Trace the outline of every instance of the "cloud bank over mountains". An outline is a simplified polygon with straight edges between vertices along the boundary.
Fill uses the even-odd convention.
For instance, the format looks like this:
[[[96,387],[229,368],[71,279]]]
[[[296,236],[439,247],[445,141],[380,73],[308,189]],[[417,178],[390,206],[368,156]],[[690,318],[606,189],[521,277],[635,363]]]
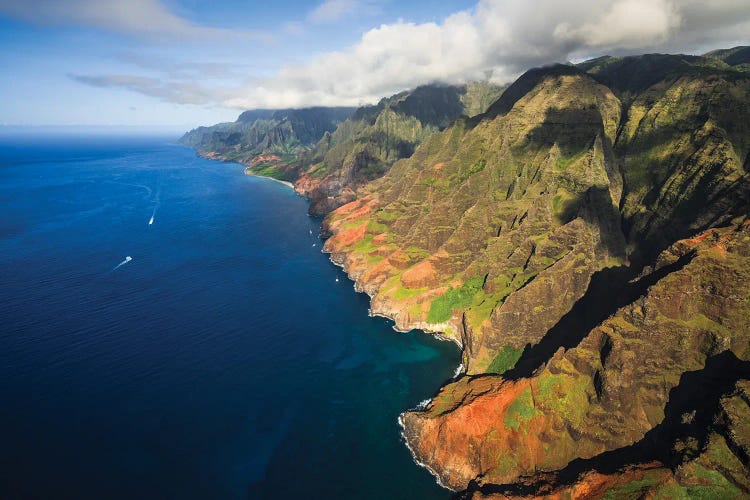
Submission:
[[[481,0],[473,10],[455,13],[439,23],[414,24],[405,21],[381,26],[364,33],[359,43],[345,50],[323,54],[305,64],[283,67],[275,77],[249,85],[224,104],[240,108],[302,106],[313,104],[335,104],[354,105],[421,84],[436,81],[454,83],[482,77],[485,71],[492,70],[493,80],[506,81],[529,67],[599,55],[657,50],[677,52],[717,47],[742,41],[750,31],[750,6],[745,0],[720,0],[709,2],[687,0]]]
[[[365,32],[356,44],[336,51],[322,53],[304,62],[283,66],[273,76],[248,75],[232,84],[197,81],[165,73],[161,80],[134,75],[73,75],[74,79],[84,84],[128,89],[171,102],[221,106],[241,109],[295,107],[315,105],[360,105],[404,89],[431,82],[457,83],[482,77],[490,70],[494,81],[507,81],[529,67],[608,54],[639,53],[649,51],[676,52],[694,52],[746,42],[750,27],[750,4],[745,0],[510,0],[480,0],[473,9],[455,13],[438,22],[415,23],[404,20],[382,25]],[[216,33],[240,35],[232,30],[200,26],[172,13],[159,0],[44,0],[30,1],[11,0],[2,3],[0,10],[7,15],[34,17],[37,22],[80,22],[135,35],[173,35],[183,37],[206,37]],[[364,5],[360,0],[326,0],[307,14],[307,23],[326,23],[347,22],[347,15]],[[266,42],[271,51],[275,42]],[[264,36],[248,32],[249,36]]]

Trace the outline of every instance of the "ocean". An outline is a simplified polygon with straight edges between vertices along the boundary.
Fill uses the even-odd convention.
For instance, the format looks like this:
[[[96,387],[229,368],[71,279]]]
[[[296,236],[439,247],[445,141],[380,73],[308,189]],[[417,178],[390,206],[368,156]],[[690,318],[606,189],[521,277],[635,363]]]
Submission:
[[[439,487],[430,473],[415,464],[399,433],[398,414],[435,394],[461,361],[458,347],[420,332],[396,333],[387,319],[368,317],[368,297],[354,292],[351,281],[321,253],[320,220],[306,216],[307,203],[288,187],[268,179],[246,176],[241,165],[201,159],[170,137],[59,135],[0,136],[0,439],[0,498],[449,498],[450,492]]]

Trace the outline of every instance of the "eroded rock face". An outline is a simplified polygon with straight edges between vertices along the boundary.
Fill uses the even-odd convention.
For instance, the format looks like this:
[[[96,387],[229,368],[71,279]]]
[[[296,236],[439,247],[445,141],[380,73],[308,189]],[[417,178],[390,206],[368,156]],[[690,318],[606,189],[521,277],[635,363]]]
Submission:
[[[750,146],[750,78],[740,70],[722,68],[699,57],[645,56],[641,58],[603,59],[579,69],[563,66],[527,72],[480,118],[460,121],[429,138],[410,156],[325,219],[326,250],[372,298],[372,312],[393,318],[398,328],[440,332],[462,344],[467,375],[443,388],[426,410],[403,414],[404,434],[417,459],[435,472],[446,486],[480,496],[503,495],[602,496],[609,492],[654,494],[727,491],[749,494],[748,485],[736,478],[748,474],[747,431],[736,416],[742,414],[742,380],[750,378],[750,229],[745,219],[750,210],[749,152]],[[716,468],[727,449],[732,471]]]
[[[664,451],[673,454],[668,467],[664,462],[654,461],[617,467],[598,465],[602,471],[584,470],[585,462],[577,467],[569,466],[561,471],[547,474],[538,472],[535,476],[520,484],[512,485],[480,485],[475,482],[459,497],[477,499],[506,499],[540,497],[554,499],[587,498],[745,498],[750,487],[747,456],[742,453],[734,440],[734,436],[746,434],[742,427],[750,420],[750,408],[747,389],[750,383],[747,379],[738,381],[731,391],[718,402],[719,418],[709,430],[698,437],[684,434],[666,445]],[[681,415],[680,421],[684,427],[686,422],[695,422],[696,412],[692,411]]]
[[[558,471],[576,459],[588,459],[643,441],[648,433],[664,422],[674,426],[698,417],[695,412],[707,411],[703,417],[710,422],[715,410],[703,407],[714,395],[716,387],[750,375],[750,223],[709,232],[694,239],[679,242],[659,257],[664,266],[651,272],[660,276],[642,297],[617,310],[612,316],[588,332],[575,347],[557,350],[532,376],[511,381],[499,376],[467,377],[444,388],[425,411],[408,413],[403,417],[407,440],[421,462],[440,472],[443,482],[458,490],[467,488],[473,479],[479,483],[511,484],[542,471]],[[674,444],[672,428],[651,437],[666,450]],[[713,359],[732,358],[733,362],[715,363],[710,375],[700,376]],[[670,404],[682,406],[678,415],[668,415]],[[643,458],[667,460],[663,455],[646,453]],[[726,417],[738,429],[739,417]],[[677,423],[664,418],[679,416]],[[638,280],[649,280],[649,273]]]

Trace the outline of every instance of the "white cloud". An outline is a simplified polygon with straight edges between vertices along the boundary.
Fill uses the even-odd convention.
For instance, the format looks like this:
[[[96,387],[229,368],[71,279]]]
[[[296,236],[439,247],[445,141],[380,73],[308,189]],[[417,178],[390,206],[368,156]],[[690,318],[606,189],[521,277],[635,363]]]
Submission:
[[[592,47],[618,47],[622,49],[635,48],[643,46],[644,41],[648,44],[658,43],[666,41],[680,25],[681,17],[677,8],[668,0],[619,0],[611,4],[595,18],[577,27],[566,24],[559,24],[554,31],[555,38],[563,41],[570,40],[577,44]]]
[[[232,80],[239,81],[251,71],[252,66],[247,64],[212,61],[204,62],[194,60],[182,61],[162,55],[158,55],[142,51],[129,51],[116,54],[112,57],[115,61],[145,70],[153,74],[159,74],[170,80],[186,80],[197,81],[220,80],[225,81]]]
[[[284,66],[271,78],[253,78],[235,89],[199,87],[192,80],[165,73],[165,82],[143,82],[113,81],[108,84],[179,102],[209,103],[242,109],[297,107],[317,105],[359,105],[416,85],[434,82],[458,83],[483,77],[484,71],[491,70],[495,81],[506,81],[533,66],[607,54],[641,53],[650,51],[687,52],[730,46],[739,42],[747,43],[750,32],[750,7],[745,0],[548,0],[480,0],[473,9],[452,14],[440,22],[414,23],[401,21],[382,25],[364,33],[358,43],[343,50],[321,54],[304,63]],[[320,21],[342,15],[352,1],[327,0],[315,10]],[[174,30],[183,29],[183,21],[173,21],[169,14],[159,25],[175,24]],[[140,4],[154,10],[160,4],[155,0],[141,0]],[[79,78],[83,83],[96,84]]]
[[[75,24],[95,27],[127,34],[186,39],[227,36],[267,39],[267,34],[244,30],[231,30],[202,26],[194,23],[169,11],[161,0],[1,0],[0,5],[0,14],[17,18],[28,22],[40,24]]]
[[[224,105],[240,108],[322,105],[354,105],[421,84],[437,81],[456,83],[482,77],[484,70],[493,70],[495,80],[507,80],[532,66],[609,53],[633,53],[658,50],[688,52],[692,50],[720,47],[747,37],[750,32],[750,6],[745,0],[546,0],[480,0],[473,10],[453,14],[439,23],[412,23],[404,22],[382,25],[365,33],[357,44],[345,50],[323,54],[303,64],[283,67],[274,78],[252,82],[238,95],[225,101]]]
[[[128,75],[106,75],[100,76],[78,75],[69,75],[72,79],[86,85],[102,88],[116,88],[128,90],[169,102],[180,104],[194,104],[199,105],[216,104],[216,100],[221,98],[221,91],[190,82],[182,81],[163,81],[156,78]]]
[[[308,16],[308,20],[315,23],[329,23],[337,21],[353,12],[358,5],[357,0],[326,0],[317,6]]]

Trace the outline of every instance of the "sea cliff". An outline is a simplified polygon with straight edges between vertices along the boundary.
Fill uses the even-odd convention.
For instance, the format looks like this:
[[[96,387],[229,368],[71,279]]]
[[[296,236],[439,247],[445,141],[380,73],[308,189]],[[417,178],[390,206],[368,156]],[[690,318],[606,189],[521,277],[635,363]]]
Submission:
[[[404,438],[417,463],[429,469],[444,486],[467,498],[552,497],[738,497],[750,495],[750,322],[750,79],[748,50],[737,48],[698,56],[652,54],[620,58],[603,57],[575,65],[558,65],[527,71],[501,93],[495,86],[426,86],[385,99],[376,106],[362,107],[296,155],[262,149],[243,159],[207,148],[202,155],[247,163],[249,173],[294,181],[297,192],[311,199],[310,214],[323,216],[324,250],[371,299],[370,314],[392,319],[397,330],[421,329],[457,343],[462,349],[460,372],[427,403],[400,416]]]
[[[409,158],[399,161],[381,178],[362,188],[357,199],[332,212],[324,221],[325,249],[371,299],[371,313],[393,318],[397,329],[436,332],[462,344],[465,375],[444,387],[425,407],[402,415],[405,439],[417,462],[429,468],[444,485],[469,497],[651,495],[723,495],[732,497],[750,494],[746,426],[740,422],[750,414],[745,390],[750,376],[750,260],[748,148],[750,144],[750,74],[710,57],[649,55],[532,70],[520,77],[482,116],[461,120],[426,139]]]

